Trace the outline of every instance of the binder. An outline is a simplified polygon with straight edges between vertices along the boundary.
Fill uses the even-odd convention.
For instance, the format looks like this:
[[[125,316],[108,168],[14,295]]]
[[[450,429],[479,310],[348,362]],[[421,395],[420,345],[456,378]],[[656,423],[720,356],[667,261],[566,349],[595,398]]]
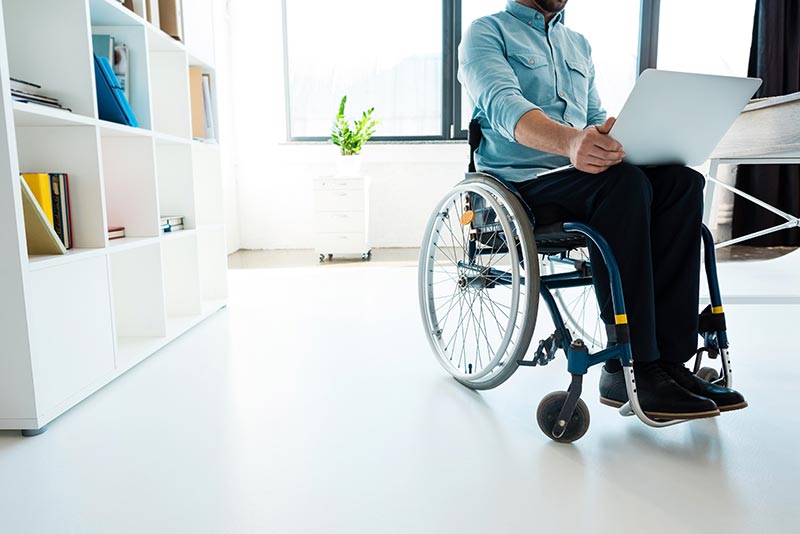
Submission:
[[[111,66],[107,59],[94,54],[96,83],[97,88],[98,108],[100,119],[136,127],[139,125],[118,80],[115,75]]]

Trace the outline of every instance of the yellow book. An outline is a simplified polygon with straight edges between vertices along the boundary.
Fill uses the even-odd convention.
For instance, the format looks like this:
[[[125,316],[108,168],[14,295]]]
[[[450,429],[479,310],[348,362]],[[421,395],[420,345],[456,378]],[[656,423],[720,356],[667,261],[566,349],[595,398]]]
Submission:
[[[49,174],[41,173],[23,173],[22,175],[34,196],[40,205],[46,216],[51,226],[54,226],[53,206],[51,188],[51,183]]]

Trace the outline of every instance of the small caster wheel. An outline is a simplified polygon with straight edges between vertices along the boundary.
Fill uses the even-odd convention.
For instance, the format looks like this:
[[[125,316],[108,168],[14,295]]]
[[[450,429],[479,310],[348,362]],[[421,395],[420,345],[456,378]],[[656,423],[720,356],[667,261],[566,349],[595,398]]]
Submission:
[[[708,367],[702,367],[697,373],[698,377],[707,382],[711,383],[719,379],[720,376],[716,369]]]
[[[328,254],[328,260],[331,261],[333,260],[333,254]]]
[[[364,253],[361,254],[362,261],[369,261],[371,258],[371,251]]]
[[[322,263],[324,262],[326,258],[325,254],[320,254],[319,257],[319,262]]]
[[[571,418],[567,423],[567,429],[561,437],[554,437],[553,430],[559,414],[567,398],[568,393],[564,391],[557,391],[549,394],[543,398],[539,404],[536,415],[537,421],[540,428],[549,438],[557,442],[564,443],[570,443],[579,439],[587,432],[590,422],[590,416],[588,408],[582,399],[579,399]]]

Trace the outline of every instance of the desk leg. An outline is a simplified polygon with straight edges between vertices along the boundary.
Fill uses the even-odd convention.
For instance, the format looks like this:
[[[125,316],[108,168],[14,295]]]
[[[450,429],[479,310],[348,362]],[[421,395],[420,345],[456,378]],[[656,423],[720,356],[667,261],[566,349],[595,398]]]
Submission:
[[[710,166],[708,172],[708,176],[709,180],[706,180],[704,203],[703,223],[710,228],[713,208],[713,203],[716,186],[716,182],[719,165],[719,161],[714,159],[710,160]]]

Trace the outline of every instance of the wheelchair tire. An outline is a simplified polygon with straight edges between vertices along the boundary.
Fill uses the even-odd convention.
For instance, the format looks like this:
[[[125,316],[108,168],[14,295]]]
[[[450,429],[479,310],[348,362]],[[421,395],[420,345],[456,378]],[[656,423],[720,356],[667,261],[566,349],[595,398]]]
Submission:
[[[509,190],[488,175],[471,174],[446,195],[437,205],[428,223],[421,249],[418,276],[420,309],[426,334],[439,363],[460,383],[473,389],[491,389],[501,384],[513,374],[527,351],[536,323],[539,293],[539,265],[531,222],[520,202]]]
[[[588,430],[590,423],[590,414],[588,408],[583,400],[579,399],[572,416],[567,423],[567,427],[563,435],[559,437],[553,436],[553,428],[568,395],[567,391],[557,391],[549,394],[541,400],[536,413],[537,422],[543,433],[556,442],[565,443],[571,443],[581,438]]]

